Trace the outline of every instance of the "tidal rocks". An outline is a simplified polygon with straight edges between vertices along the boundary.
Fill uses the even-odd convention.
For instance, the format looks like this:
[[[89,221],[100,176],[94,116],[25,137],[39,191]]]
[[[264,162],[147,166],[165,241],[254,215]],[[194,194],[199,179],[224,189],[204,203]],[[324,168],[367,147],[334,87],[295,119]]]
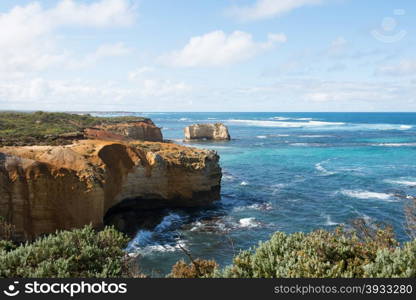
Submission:
[[[104,217],[109,210],[119,205],[123,206],[124,201],[133,201],[139,210],[161,207],[194,207],[208,204],[220,198],[221,169],[219,165],[219,156],[213,151],[203,150],[167,143],[131,141],[87,140],[80,140],[69,145],[55,146],[38,146],[4,147],[0,148],[0,215],[15,226],[22,239],[30,239],[40,235],[62,229],[78,228],[90,223],[97,227],[102,226]]]
[[[185,139],[186,141],[199,140],[215,140],[219,141],[224,140],[230,140],[230,136],[227,128],[224,124],[220,123],[216,123],[214,124],[196,124],[188,126],[184,129]]]

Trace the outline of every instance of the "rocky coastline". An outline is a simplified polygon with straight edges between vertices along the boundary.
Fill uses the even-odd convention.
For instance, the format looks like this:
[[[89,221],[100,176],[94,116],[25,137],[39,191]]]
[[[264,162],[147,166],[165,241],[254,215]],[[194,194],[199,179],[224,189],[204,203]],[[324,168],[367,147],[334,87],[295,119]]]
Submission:
[[[16,231],[22,240],[29,240],[44,234],[66,229],[80,228],[85,225],[90,224],[97,228],[102,227],[110,212],[128,209],[144,210],[174,207],[197,207],[207,205],[220,198],[221,170],[217,152],[187,147],[164,141],[160,131],[151,121],[130,123],[106,124],[83,130],[83,138],[71,140],[69,144],[57,145],[41,145],[7,146],[0,147],[0,215],[16,227]],[[118,220],[115,224],[123,227],[122,221]]]

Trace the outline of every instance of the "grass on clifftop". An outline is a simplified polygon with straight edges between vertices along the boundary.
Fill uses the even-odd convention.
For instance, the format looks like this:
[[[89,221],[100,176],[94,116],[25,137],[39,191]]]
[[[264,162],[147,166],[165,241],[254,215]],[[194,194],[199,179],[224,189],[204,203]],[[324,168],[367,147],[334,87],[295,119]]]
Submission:
[[[0,146],[30,145],[39,144],[62,144],[65,139],[69,139],[67,135],[81,135],[85,128],[106,124],[110,124],[126,122],[134,122],[147,120],[146,118],[138,117],[94,117],[88,114],[83,115],[66,113],[49,113],[40,111],[34,113],[0,112]]]

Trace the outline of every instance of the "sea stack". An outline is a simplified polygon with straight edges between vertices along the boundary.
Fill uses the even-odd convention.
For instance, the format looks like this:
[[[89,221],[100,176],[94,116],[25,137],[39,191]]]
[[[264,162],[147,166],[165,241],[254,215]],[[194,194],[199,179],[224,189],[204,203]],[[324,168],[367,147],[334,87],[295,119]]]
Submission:
[[[213,124],[195,124],[188,126],[184,129],[185,139],[186,141],[199,140],[207,140],[226,141],[230,140],[230,135],[228,129],[224,124],[220,123]]]

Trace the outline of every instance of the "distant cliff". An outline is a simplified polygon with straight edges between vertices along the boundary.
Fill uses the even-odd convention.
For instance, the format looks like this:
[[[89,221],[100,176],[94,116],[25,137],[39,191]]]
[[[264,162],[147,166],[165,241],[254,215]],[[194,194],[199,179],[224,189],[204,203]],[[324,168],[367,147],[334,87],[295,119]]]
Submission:
[[[45,112],[25,113],[4,112],[0,114],[0,146],[52,145],[61,145],[70,144],[77,140],[88,139],[132,140],[163,141],[163,137],[160,129],[150,119],[135,116],[113,117],[95,117],[88,114],[48,113]]]
[[[216,152],[186,147],[170,143],[135,141],[130,137],[138,134],[141,138],[146,131],[129,131],[129,126],[122,125],[120,128],[114,127],[109,128],[97,127],[93,129],[96,134],[95,139],[87,138],[74,141],[70,144],[57,146],[49,145],[17,146],[0,147],[0,215],[16,226],[23,239],[28,239],[60,229],[76,228],[91,223],[97,227],[102,226],[104,217],[109,210],[125,200],[135,200],[143,209],[162,207],[192,207],[206,205],[220,198],[221,169],[219,165],[219,158]],[[157,134],[153,136],[154,132],[148,131],[152,138],[159,138]]]

